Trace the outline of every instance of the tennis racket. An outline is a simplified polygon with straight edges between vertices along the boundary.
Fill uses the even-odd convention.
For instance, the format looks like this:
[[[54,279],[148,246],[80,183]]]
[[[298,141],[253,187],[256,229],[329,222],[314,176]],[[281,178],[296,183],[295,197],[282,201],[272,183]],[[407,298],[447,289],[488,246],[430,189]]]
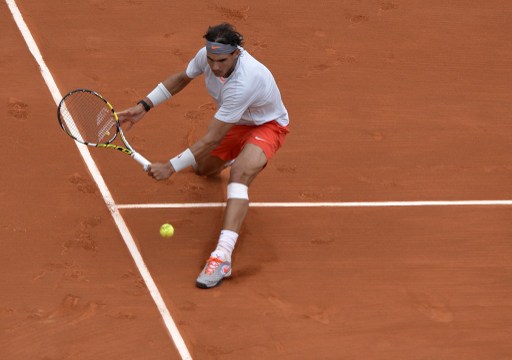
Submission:
[[[97,92],[85,89],[77,89],[69,92],[63,97],[58,106],[58,110],[57,114],[60,125],[67,134],[76,141],[83,144],[94,147],[112,149],[118,150],[129,155],[139,163],[146,172],[151,163],[131,147],[127,141],[122,131],[117,114],[111,104]],[[120,146],[112,143],[119,134],[124,146]]]

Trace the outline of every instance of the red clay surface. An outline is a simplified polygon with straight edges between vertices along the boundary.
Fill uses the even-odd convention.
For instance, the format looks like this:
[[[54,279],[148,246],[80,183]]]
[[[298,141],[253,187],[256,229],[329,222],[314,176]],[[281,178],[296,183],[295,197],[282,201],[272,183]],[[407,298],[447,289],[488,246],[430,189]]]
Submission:
[[[270,1],[191,1],[183,2],[127,0],[53,1],[21,0],[17,3],[62,93],[81,86],[99,91],[120,110],[133,104],[170,73],[182,70],[201,45],[206,27],[225,20],[234,23],[246,39],[246,49],[272,69],[291,117],[291,132],[284,146],[251,187],[251,200],[262,202],[454,200],[505,200],[511,198],[512,7],[509,2],[377,1],[274,2]],[[183,209],[121,210],[124,217],[194,359],[512,359],[512,245],[511,206],[403,208],[251,208],[235,253],[233,277],[210,291],[196,289],[193,283],[216,239],[222,219],[222,209]],[[4,2],[0,4],[0,60],[2,125],[0,251],[0,357],[7,360],[122,359],[176,359],[180,358],[116,226],[75,145],[56,125],[56,106]],[[93,156],[117,204],[225,201],[226,174],[210,182],[185,172],[166,182],[153,182],[128,156],[91,148]],[[214,110],[200,78],[168,103],[152,111],[143,122],[126,135],[134,147],[151,160],[166,160],[180,151],[202,134]],[[164,221],[174,223],[177,232],[171,240],[161,239],[157,230]]]

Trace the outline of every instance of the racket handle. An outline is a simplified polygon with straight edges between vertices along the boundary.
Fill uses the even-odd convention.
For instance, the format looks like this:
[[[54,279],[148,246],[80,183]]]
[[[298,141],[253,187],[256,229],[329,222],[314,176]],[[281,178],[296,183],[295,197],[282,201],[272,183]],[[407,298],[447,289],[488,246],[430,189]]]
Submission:
[[[148,160],[138,153],[137,152],[133,152],[131,155],[139,164],[143,166],[144,171],[148,172],[149,167],[151,164]]]

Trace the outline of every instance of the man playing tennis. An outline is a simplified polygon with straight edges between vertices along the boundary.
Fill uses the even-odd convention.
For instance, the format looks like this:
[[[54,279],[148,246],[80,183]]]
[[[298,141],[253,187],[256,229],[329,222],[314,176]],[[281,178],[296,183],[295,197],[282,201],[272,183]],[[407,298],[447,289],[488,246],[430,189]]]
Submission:
[[[167,162],[152,164],[148,172],[155,180],[163,180],[184,169],[192,166],[197,174],[203,176],[216,176],[227,166],[231,165],[229,180],[227,187],[227,204],[218,243],[196,281],[196,285],[201,288],[210,288],[220,284],[223,279],[231,275],[231,257],[249,206],[248,187],[283,143],[288,130],[289,119],[277,85],[270,71],[242,48],[243,38],[230,24],[224,23],[210,28],[204,36],[206,44],[189,63],[185,71],[173,74],[161,83],[134,107],[118,113],[120,122],[129,129],[145,115],[151,108],[160,104],[178,93],[199,75],[204,74],[207,90],[217,103],[217,110],[208,127],[206,134],[189,148]]]

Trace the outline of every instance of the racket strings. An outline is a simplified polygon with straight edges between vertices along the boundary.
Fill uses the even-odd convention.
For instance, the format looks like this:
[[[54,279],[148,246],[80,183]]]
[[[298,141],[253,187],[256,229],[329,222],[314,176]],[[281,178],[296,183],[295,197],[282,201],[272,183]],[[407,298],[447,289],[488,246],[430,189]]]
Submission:
[[[62,120],[61,122],[63,126],[68,133],[79,141],[85,143],[109,143],[114,139],[117,132],[116,125],[116,119],[110,107],[100,97],[88,92],[75,92],[66,97],[63,101],[59,109]]]

